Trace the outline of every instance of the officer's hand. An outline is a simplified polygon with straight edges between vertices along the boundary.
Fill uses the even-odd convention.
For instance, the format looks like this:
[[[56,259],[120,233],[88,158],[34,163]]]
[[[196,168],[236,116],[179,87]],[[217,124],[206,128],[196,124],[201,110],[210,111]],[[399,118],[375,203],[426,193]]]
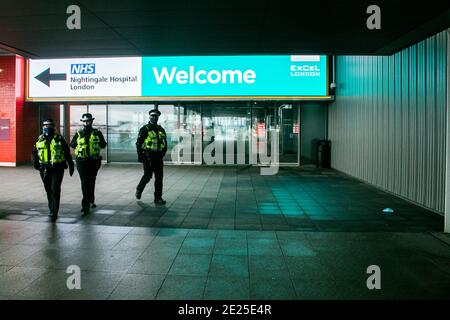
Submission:
[[[145,159],[144,160],[144,156],[139,154],[138,157],[138,162],[143,163]]]
[[[34,169],[39,170],[40,168],[40,163],[38,162],[34,162],[33,165]]]

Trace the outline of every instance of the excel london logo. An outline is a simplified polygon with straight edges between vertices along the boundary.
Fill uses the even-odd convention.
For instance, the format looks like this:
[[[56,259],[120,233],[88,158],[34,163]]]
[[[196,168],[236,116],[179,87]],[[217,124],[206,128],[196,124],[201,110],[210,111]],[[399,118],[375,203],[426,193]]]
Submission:
[[[320,62],[320,56],[291,56],[290,73],[290,77],[320,77],[320,67],[316,64]]]

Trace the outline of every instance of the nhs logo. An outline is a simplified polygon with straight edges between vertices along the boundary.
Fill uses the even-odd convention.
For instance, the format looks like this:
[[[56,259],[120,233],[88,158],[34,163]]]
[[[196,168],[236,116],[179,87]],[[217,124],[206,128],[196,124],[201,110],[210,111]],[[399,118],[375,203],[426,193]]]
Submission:
[[[95,74],[95,64],[91,63],[89,64],[71,64],[71,74]]]

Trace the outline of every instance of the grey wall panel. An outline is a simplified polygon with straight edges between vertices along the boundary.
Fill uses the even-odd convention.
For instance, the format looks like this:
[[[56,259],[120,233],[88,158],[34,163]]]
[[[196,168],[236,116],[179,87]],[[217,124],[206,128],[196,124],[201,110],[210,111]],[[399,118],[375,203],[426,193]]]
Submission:
[[[443,144],[442,148],[444,153],[446,153],[446,166],[440,169],[443,171],[441,179],[445,182],[446,188],[441,192],[444,198],[450,199],[450,145],[450,87],[449,89],[450,83],[450,27],[445,35],[440,35],[447,39],[447,49],[445,55],[442,53],[439,55],[440,67],[447,68],[447,75],[440,75],[438,83],[439,83],[440,91],[446,92],[447,97],[445,98],[439,97],[439,103],[442,103],[447,106],[445,107],[447,116],[446,117],[446,128],[447,134],[443,137],[441,137]],[[447,207],[446,213],[450,216],[450,208]],[[450,226],[450,219],[447,219],[447,220]],[[448,228],[446,232],[450,232]]]
[[[316,144],[317,140],[322,139],[326,139],[327,125],[327,106],[322,103],[313,103],[310,102],[301,104],[300,108],[301,130],[302,133],[301,138],[301,164],[316,164],[316,153],[317,149]]]
[[[439,212],[444,212],[445,184],[445,153],[446,111],[448,83],[447,75],[448,53],[447,42],[449,41],[447,32],[442,32],[391,56],[340,56],[336,58],[336,101],[329,106],[329,138],[332,142],[332,167]]]

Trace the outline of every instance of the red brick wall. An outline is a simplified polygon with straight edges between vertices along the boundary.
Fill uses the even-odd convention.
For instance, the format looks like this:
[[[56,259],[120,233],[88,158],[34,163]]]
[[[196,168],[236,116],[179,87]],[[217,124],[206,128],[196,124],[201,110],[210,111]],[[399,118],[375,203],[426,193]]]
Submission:
[[[0,58],[0,95],[0,119],[9,119],[10,123],[10,136],[8,141],[0,140],[0,163],[17,164],[30,162],[32,148],[39,133],[39,113],[38,104],[25,103],[24,85],[25,87],[25,58],[18,56],[5,56]]]
[[[0,56],[0,70],[1,68],[0,77],[0,119],[9,119],[10,123],[10,127],[9,140],[0,140],[0,162],[12,163],[16,163],[16,88],[15,84],[16,74],[16,56]]]
[[[38,117],[39,114],[37,105],[34,105],[29,103],[25,103],[21,106],[16,109],[17,133],[16,151],[17,159],[17,163],[25,163],[30,161],[31,157],[31,152],[34,144],[39,134]]]
[[[16,58],[16,125],[17,129],[16,154],[16,163],[23,163],[30,162],[32,148],[39,133],[38,120],[39,113],[37,104],[25,103],[24,94],[25,75],[24,71],[25,65],[25,59],[18,56]]]
[[[53,119],[55,123],[55,125],[58,131],[59,131],[60,125],[61,125],[60,120],[60,103],[45,103],[45,102],[40,104],[41,107],[40,112],[41,112],[40,117],[41,117],[40,122],[41,123],[45,120],[49,118]],[[37,109],[37,104],[36,107]]]

